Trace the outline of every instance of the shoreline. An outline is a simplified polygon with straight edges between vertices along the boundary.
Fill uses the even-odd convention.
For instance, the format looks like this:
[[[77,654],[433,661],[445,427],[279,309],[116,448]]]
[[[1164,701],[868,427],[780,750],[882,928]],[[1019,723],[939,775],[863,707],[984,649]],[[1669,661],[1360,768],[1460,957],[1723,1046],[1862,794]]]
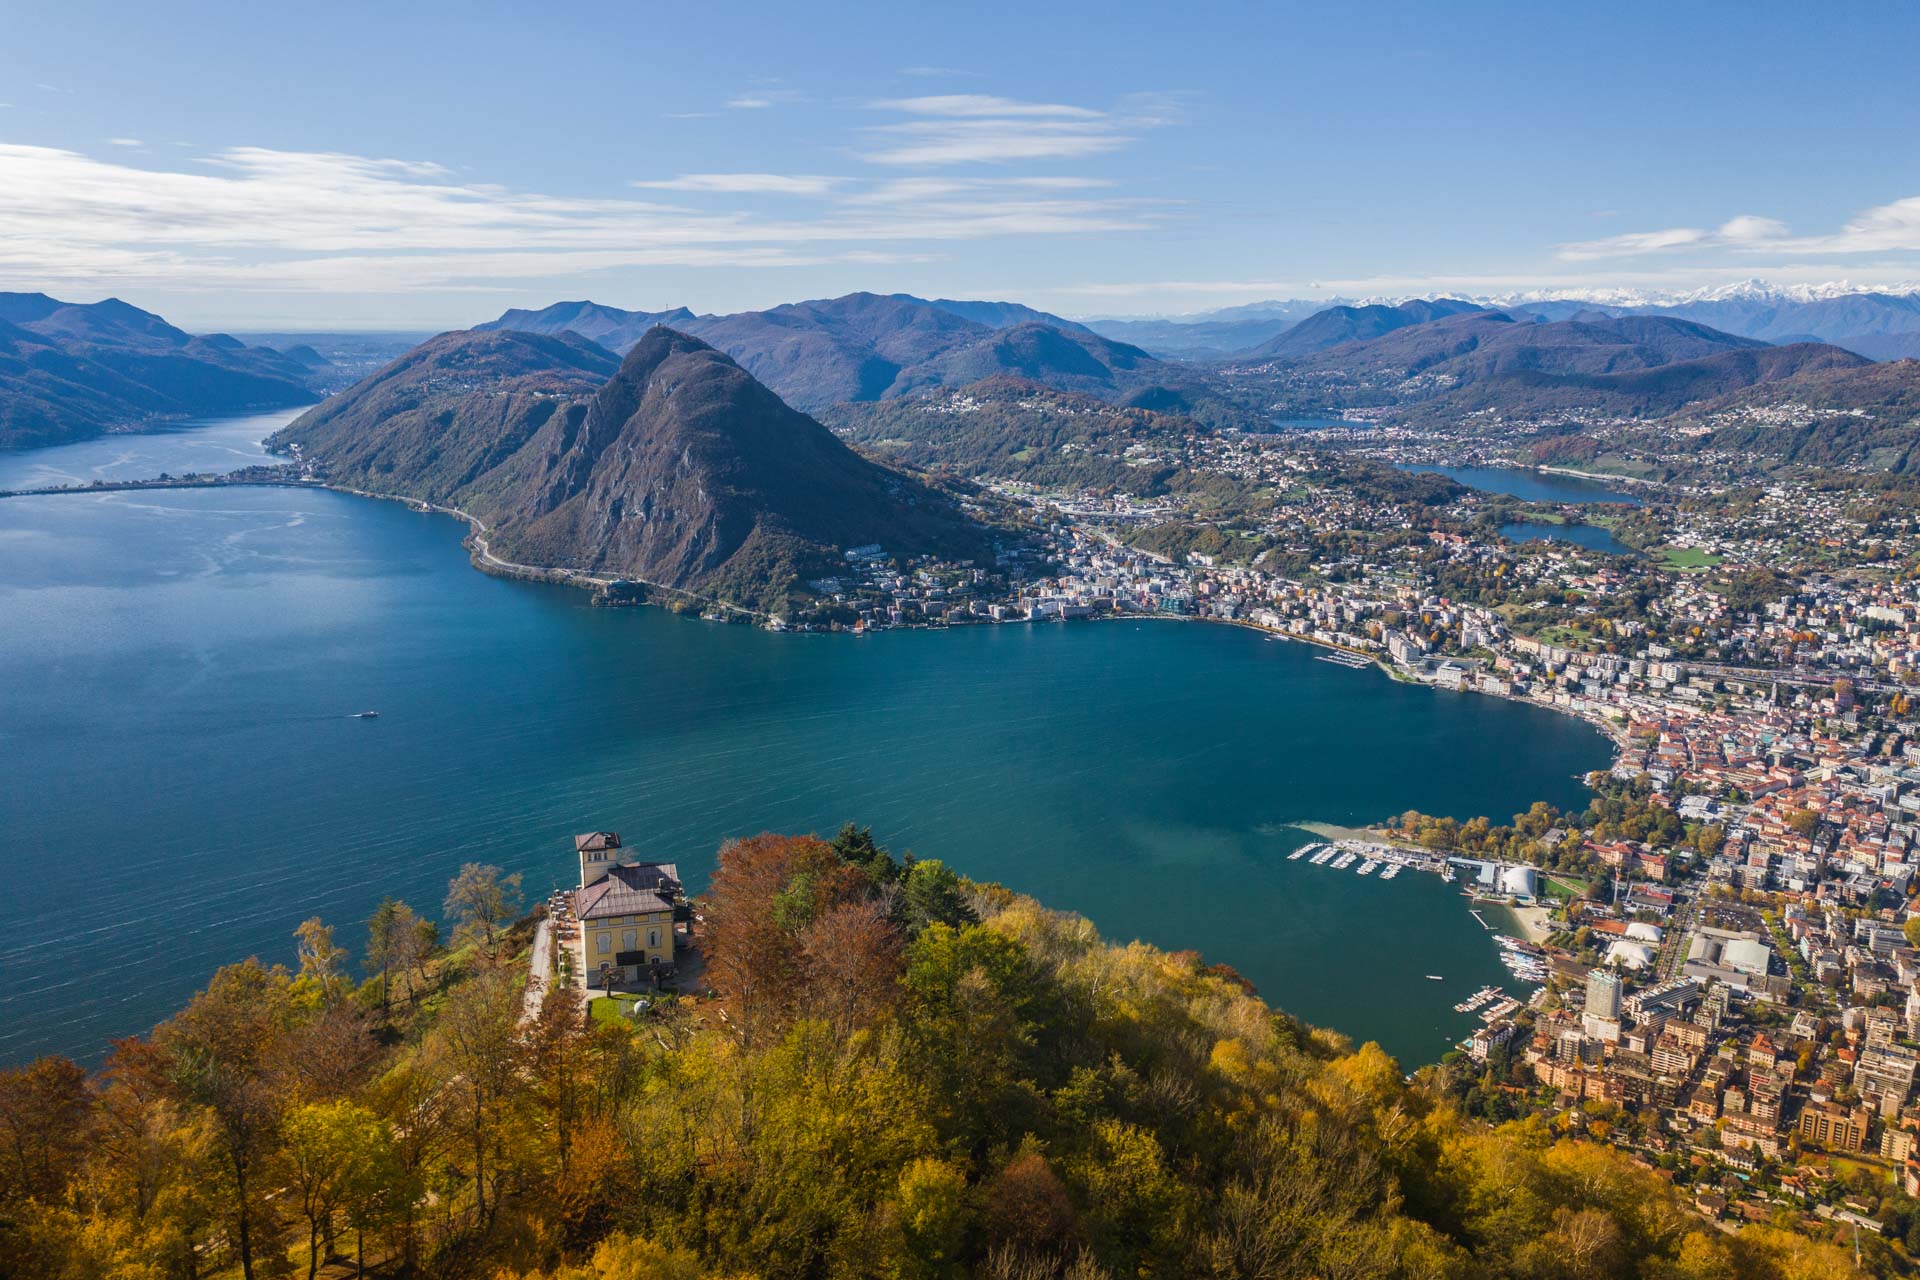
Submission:
[[[465,521],[469,529],[461,544],[475,569],[490,576],[573,588],[602,596],[615,581],[627,581],[764,624],[774,620],[766,613],[673,586],[626,575],[603,575],[566,567],[518,564],[494,555],[487,543],[488,524],[470,512],[406,495],[380,492],[287,474],[247,475],[233,473],[208,477],[119,481],[28,490],[0,491],[0,499],[45,496],[68,496],[163,489],[176,490],[248,487],[319,489],[366,499],[400,503],[424,513],[442,515]],[[1160,613],[1117,612],[1079,619],[1014,619],[970,618],[953,626],[1132,621],[1168,621],[1237,627],[1267,636],[1366,659],[1369,666],[1396,681],[1438,689],[1434,683],[1396,666],[1376,653],[1239,618],[1224,619]],[[1627,729],[1600,712],[1561,706],[1543,700],[1471,687],[1458,690],[1560,713],[1585,722],[1606,737],[1612,749],[1608,769],[1618,763],[1627,746]],[[633,601],[638,607],[667,606],[664,600]],[[932,630],[940,627],[906,627],[889,629]],[[261,470],[284,472],[284,467]]]

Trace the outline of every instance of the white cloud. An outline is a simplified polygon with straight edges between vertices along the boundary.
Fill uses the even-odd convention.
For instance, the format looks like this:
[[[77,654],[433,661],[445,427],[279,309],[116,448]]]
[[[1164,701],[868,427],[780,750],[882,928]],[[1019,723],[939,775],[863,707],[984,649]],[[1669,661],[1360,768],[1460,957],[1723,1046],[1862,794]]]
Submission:
[[[957,118],[987,118],[1042,117],[1083,119],[1100,119],[1105,114],[1095,110],[1062,104],[1032,103],[990,95],[956,94],[881,100],[870,105],[876,109],[897,111],[915,115]]]
[[[1920,197],[1911,197],[1868,209],[1852,218],[1841,230],[1833,235],[1792,240],[1787,243],[1794,251],[1821,254],[1920,251]]]
[[[116,137],[108,140],[110,145],[127,148],[140,148],[145,146],[143,140],[127,137]]]
[[[728,100],[726,106],[732,109],[753,110],[770,108],[773,104],[770,98],[758,96],[739,96]]]
[[[1085,157],[1114,151],[1134,140],[1099,122],[1032,122],[1013,118],[906,123],[881,127],[874,132],[889,134],[889,141],[863,157],[873,163],[900,166],[929,166]]]
[[[1111,152],[1133,142],[1138,131],[1170,123],[1171,115],[1132,112],[1124,116],[1068,104],[1024,101],[991,95],[953,94],[879,100],[868,104],[871,109],[904,114],[908,120],[870,127],[866,132],[877,141],[861,158],[878,165],[926,167],[1080,158]]]
[[[817,175],[789,175],[758,173],[710,173],[706,174],[683,174],[667,180],[635,181],[628,185],[642,189],[737,194],[759,193],[816,196],[827,194],[844,179]]]
[[[903,260],[925,252],[911,243],[1129,230],[1151,224],[1153,213],[1131,202],[1090,195],[1092,180],[1072,177],[954,181],[869,202],[817,187],[827,206],[810,219],[773,219],[735,211],[711,213],[637,199],[560,197],[461,180],[437,163],[235,147],[174,170],[141,168],[53,148],[0,144],[0,279],[37,284],[83,282],[109,287],[163,283],[183,288],[282,289],[382,292],[425,287],[480,288],[490,281],[547,278],[632,266],[764,267]],[[831,181],[804,175],[682,175],[687,190],[807,190]]]
[[[1562,244],[1557,255],[1565,261],[1590,261],[1683,250],[1733,249],[1742,250],[1787,248],[1793,244],[1788,227],[1778,220],[1751,214],[1734,216],[1715,229],[1680,227],[1648,232],[1631,233],[1599,239]]]
[[[857,205],[883,205],[933,201],[968,193],[1057,192],[1094,190],[1111,187],[1112,181],[1085,177],[1043,176],[992,179],[937,176],[886,179],[845,196],[846,203]]]

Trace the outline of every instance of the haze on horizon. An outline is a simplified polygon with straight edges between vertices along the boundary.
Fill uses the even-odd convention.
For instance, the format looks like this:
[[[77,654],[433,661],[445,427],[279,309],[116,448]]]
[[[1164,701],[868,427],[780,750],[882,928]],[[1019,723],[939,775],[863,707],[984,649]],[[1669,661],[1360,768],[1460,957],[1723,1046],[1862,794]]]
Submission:
[[[1685,289],[1743,279],[1892,285],[1920,280],[1920,103],[1910,89],[1920,10],[1887,2],[1827,11],[1783,4],[1440,9],[1410,4],[1361,24],[1304,4],[1193,11],[1135,4],[991,5],[919,13],[888,5],[841,5],[834,18],[758,3],[713,11],[588,4],[551,12],[477,12],[470,6],[337,4],[318,16],[218,3],[166,11],[84,2],[52,11],[16,6],[0,49],[0,289],[41,290],[83,302],[115,294],[193,328],[447,328],[568,297],[646,309],[735,310],[856,290],[1014,299],[1069,315],[1178,313],[1274,298],[1612,288]]]

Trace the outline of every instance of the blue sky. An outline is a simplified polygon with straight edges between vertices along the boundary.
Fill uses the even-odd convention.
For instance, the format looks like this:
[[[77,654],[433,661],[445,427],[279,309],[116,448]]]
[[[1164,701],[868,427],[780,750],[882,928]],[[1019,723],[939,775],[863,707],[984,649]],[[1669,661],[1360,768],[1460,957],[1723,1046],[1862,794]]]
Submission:
[[[1688,289],[1757,275],[1782,282],[1920,280],[1920,95],[1913,92],[1920,6],[1905,4],[1313,5],[666,5],[628,4],[0,5],[0,285],[86,300],[113,293],[194,326],[448,327],[567,297],[641,308],[737,309],[857,290],[1016,299],[1071,314],[1176,313],[1278,297],[1625,287]]]

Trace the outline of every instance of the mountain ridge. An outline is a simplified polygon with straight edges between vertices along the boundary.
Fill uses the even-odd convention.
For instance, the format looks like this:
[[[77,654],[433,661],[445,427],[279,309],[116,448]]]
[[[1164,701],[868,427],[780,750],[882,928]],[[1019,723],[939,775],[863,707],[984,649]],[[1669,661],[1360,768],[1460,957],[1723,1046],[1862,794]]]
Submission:
[[[861,458],[815,420],[792,408],[725,353],[693,335],[655,325],[620,360],[577,334],[543,335],[511,330],[460,331],[440,336],[282,430],[269,444],[298,452],[328,480],[458,506],[490,524],[490,550],[521,562],[620,576],[714,596],[769,613],[783,613],[802,592],[803,581],[834,568],[847,548],[877,543],[890,553],[966,559],[988,553],[989,536],[946,497],[915,479]]]
[[[227,335],[189,335],[158,316],[113,297],[93,304],[68,303],[41,293],[0,293],[0,447],[47,445],[88,438],[145,421],[299,405],[317,399],[306,383],[310,369],[297,360],[267,348],[248,347]]]
[[[723,350],[795,408],[810,412],[841,403],[879,400],[936,385],[964,384],[998,373],[1017,373],[1069,389],[1102,391],[1117,396],[1154,384],[1190,386],[1201,374],[1161,362],[1142,349],[1101,336],[1092,329],[1016,303],[927,300],[910,295],[858,292],[835,298],[805,300],[758,311],[699,316],[679,312],[628,313],[590,303],[562,303],[536,312],[512,311],[477,328],[522,327],[545,333],[570,327],[621,351],[619,344],[679,314],[674,326]]]

